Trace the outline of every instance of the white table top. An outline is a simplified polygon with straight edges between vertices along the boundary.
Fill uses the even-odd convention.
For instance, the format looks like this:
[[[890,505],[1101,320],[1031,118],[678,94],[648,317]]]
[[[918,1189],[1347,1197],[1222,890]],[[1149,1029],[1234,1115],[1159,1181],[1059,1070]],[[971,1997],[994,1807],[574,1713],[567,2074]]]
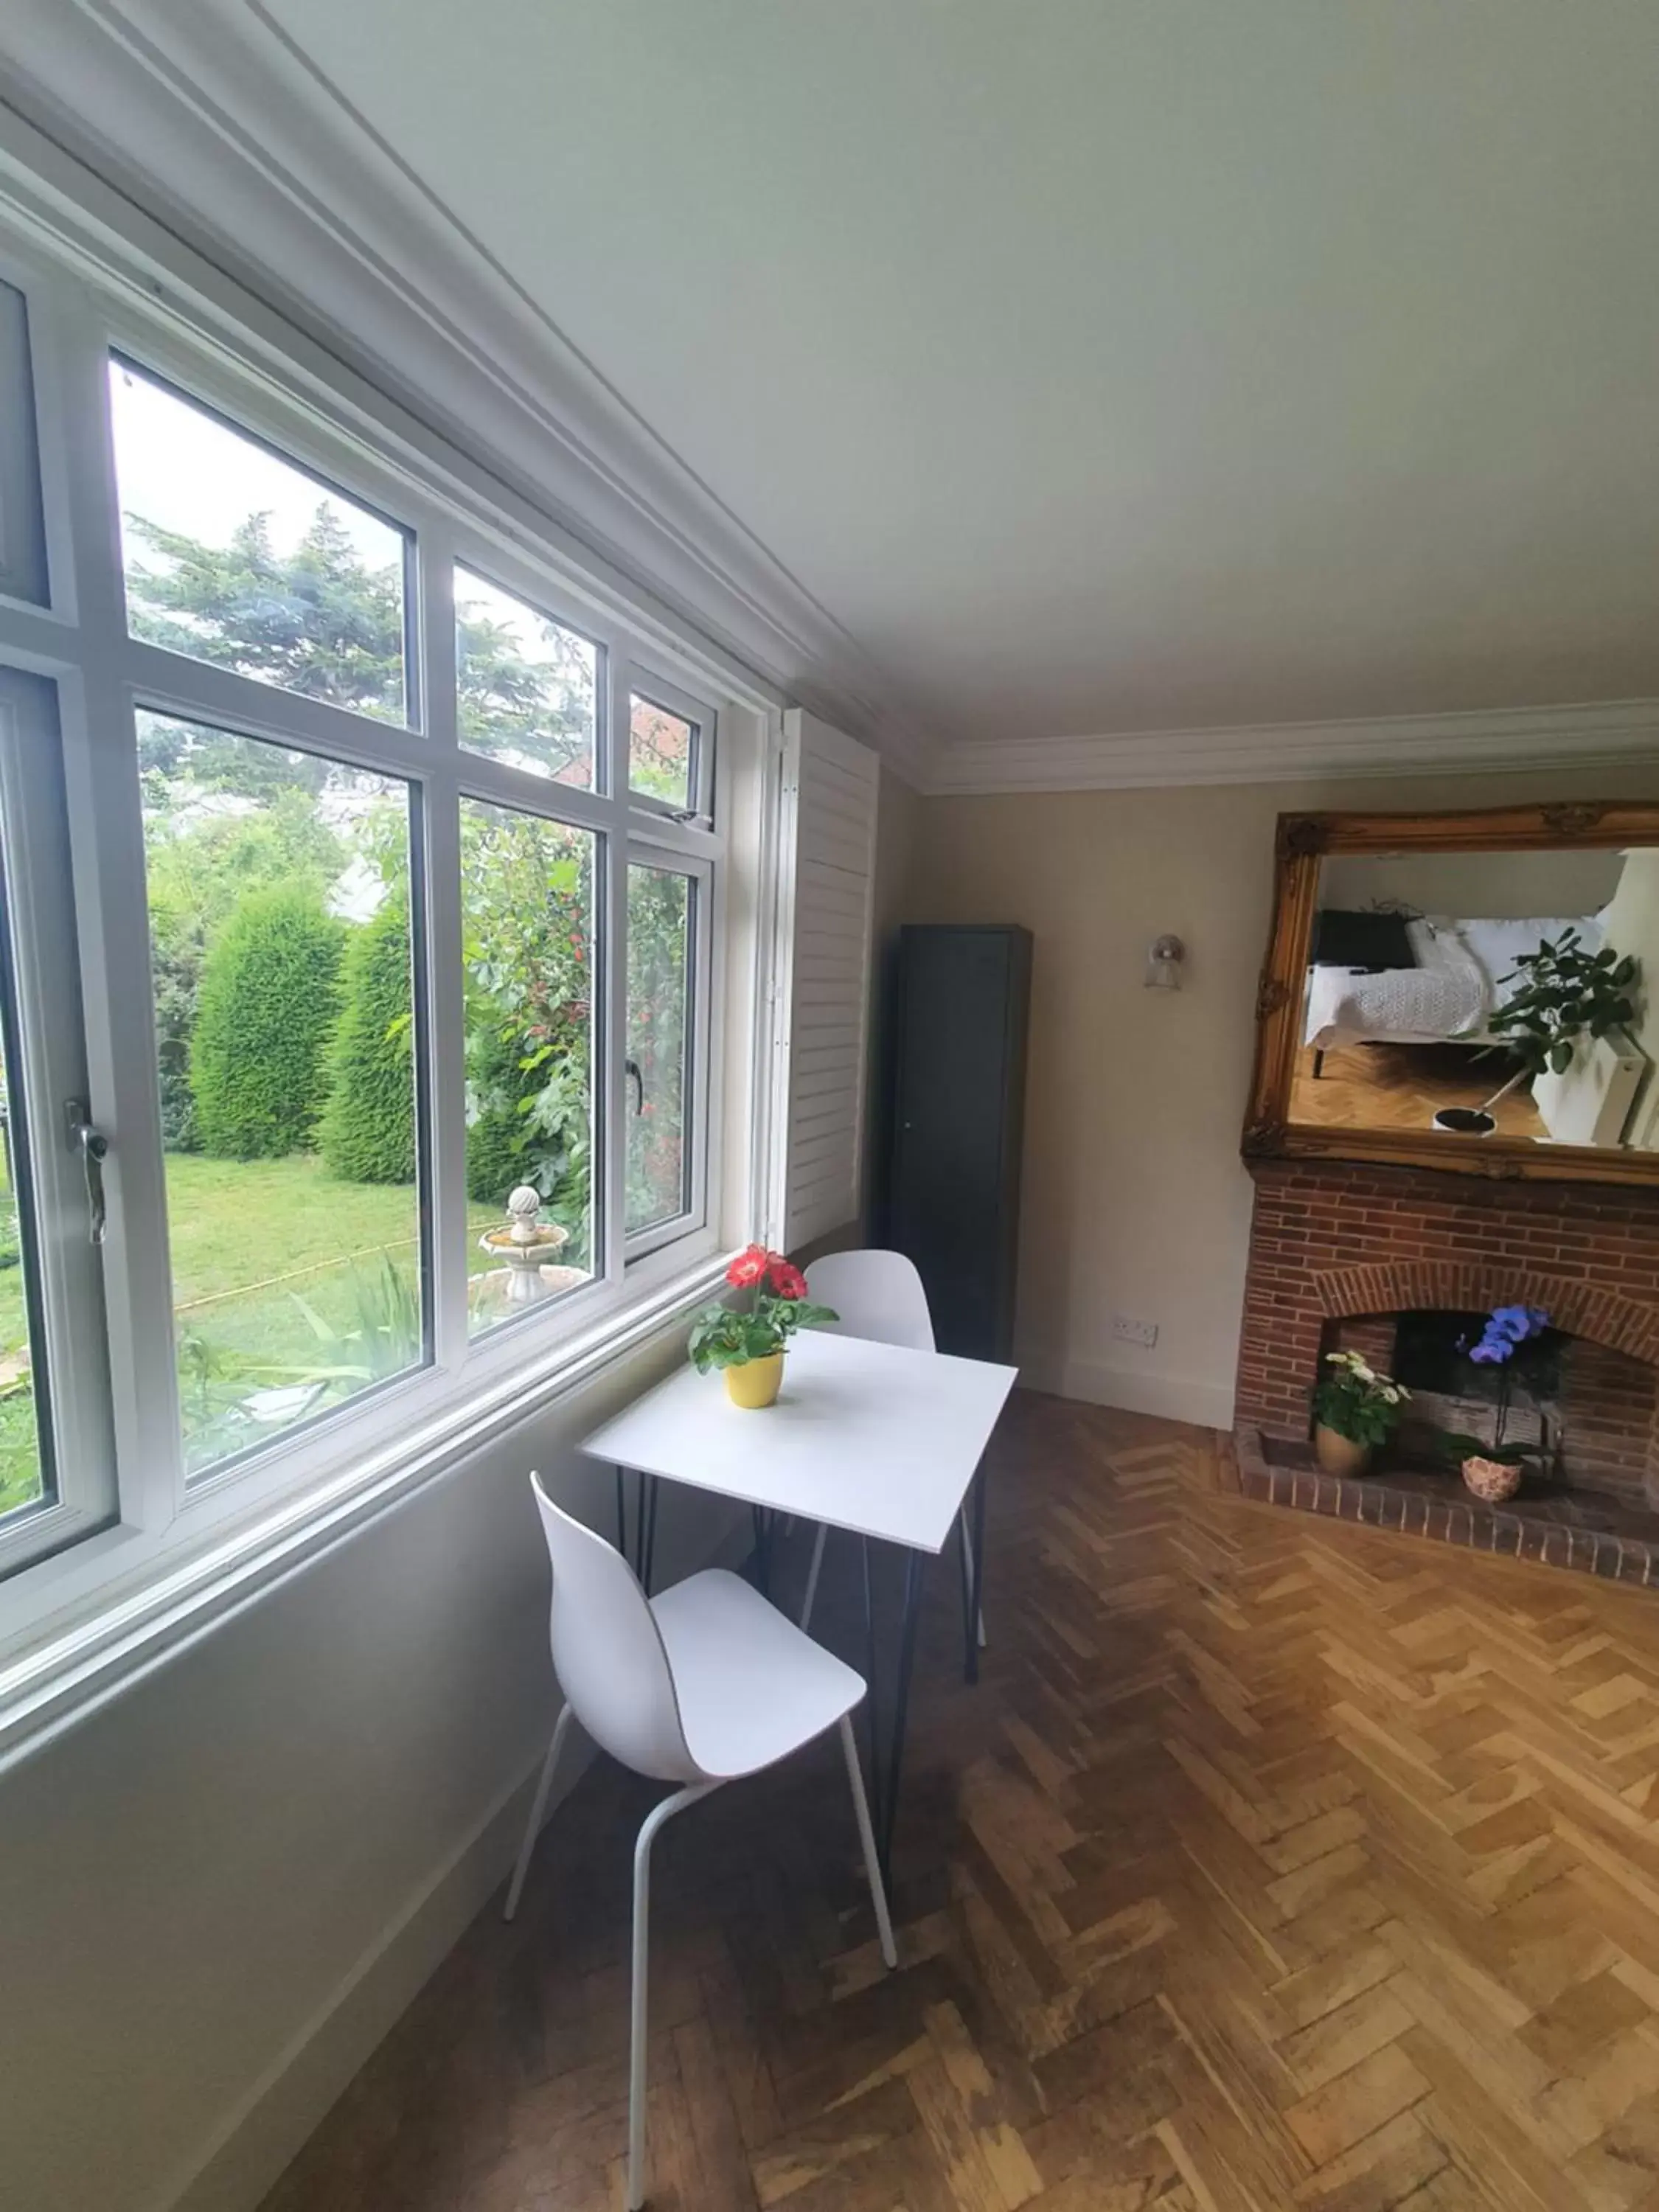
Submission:
[[[1009,1367],[809,1329],[792,1339],[780,1399],[768,1410],[744,1410],[730,1403],[720,1373],[699,1376],[688,1364],[586,1438],[580,1449],[592,1457],[814,1521],[936,1553],[942,1548],[1018,1371]]]

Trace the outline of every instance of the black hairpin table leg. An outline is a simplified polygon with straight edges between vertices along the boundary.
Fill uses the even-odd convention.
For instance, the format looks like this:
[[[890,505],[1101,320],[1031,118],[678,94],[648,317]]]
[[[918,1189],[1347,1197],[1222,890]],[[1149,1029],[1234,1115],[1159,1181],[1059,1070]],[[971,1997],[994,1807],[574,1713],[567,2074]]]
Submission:
[[[967,1658],[966,1680],[975,1686],[979,1680],[980,1629],[982,1618],[985,1552],[986,1494],[988,1482],[983,1463],[976,1470],[974,1480],[971,1601],[967,1631]]]
[[[641,1526],[640,1542],[641,1559],[640,1578],[645,1594],[649,1596],[652,1589],[660,1483],[655,1475],[641,1474],[642,1491],[640,1508]]]
[[[886,1784],[881,1793],[882,1808],[878,1832],[878,1856],[884,1885],[890,1891],[890,1863],[908,1718],[908,1706],[924,1577],[926,1554],[913,1549],[906,1553],[904,1596],[894,1703],[888,1748]]]
[[[868,1787],[873,1829],[878,1838],[884,1834],[884,1806],[879,1717],[879,1683],[873,1595],[871,1540],[867,1535],[860,1536],[866,1633],[866,1680],[865,1715],[868,1738]]]
[[[754,1585],[763,1596],[769,1595],[769,1584],[776,1515],[757,1504],[751,1507],[754,1540],[751,1556]]]

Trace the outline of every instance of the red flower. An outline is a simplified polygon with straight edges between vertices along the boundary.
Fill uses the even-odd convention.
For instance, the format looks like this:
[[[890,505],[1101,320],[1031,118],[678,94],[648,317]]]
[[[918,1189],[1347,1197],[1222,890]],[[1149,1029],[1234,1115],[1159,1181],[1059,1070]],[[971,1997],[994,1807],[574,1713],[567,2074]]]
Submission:
[[[768,1270],[769,1285],[775,1293],[787,1300],[796,1301],[805,1298],[807,1291],[806,1279],[801,1271],[780,1255],[771,1258]]]
[[[731,1261],[726,1271],[726,1280],[736,1287],[746,1287],[759,1285],[766,1275],[770,1256],[763,1245],[757,1243],[748,1247]]]

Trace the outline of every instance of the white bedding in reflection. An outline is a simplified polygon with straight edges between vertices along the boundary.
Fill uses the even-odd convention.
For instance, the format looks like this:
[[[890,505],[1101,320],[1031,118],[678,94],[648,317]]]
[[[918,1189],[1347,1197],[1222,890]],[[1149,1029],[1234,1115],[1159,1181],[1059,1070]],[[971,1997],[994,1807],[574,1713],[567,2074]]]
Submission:
[[[1434,1042],[1452,1040],[1476,1043],[1497,1042],[1485,1024],[1519,955],[1534,951],[1541,940],[1576,927],[1589,950],[1599,949],[1602,933],[1599,916],[1493,919],[1427,916],[1408,922],[1407,933],[1419,965],[1369,973],[1319,964],[1309,969],[1304,1042],[1319,1051],[1363,1042]]]

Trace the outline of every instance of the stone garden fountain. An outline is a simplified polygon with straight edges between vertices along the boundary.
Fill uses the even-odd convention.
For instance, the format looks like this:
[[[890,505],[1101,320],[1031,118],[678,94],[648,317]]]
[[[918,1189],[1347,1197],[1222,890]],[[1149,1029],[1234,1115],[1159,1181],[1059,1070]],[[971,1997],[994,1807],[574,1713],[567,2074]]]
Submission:
[[[568,1232],[562,1226],[540,1220],[541,1198],[532,1186],[516,1187],[507,1200],[507,1223],[485,1231],[478,1239],[480,1249],[506,1263],[502,1268],[481,1279],[477,1288],[481,1297],[514,1310],[558,1295],[587,1279],[586,1271],[573,1267],[546,1264],[567,1243]]]

